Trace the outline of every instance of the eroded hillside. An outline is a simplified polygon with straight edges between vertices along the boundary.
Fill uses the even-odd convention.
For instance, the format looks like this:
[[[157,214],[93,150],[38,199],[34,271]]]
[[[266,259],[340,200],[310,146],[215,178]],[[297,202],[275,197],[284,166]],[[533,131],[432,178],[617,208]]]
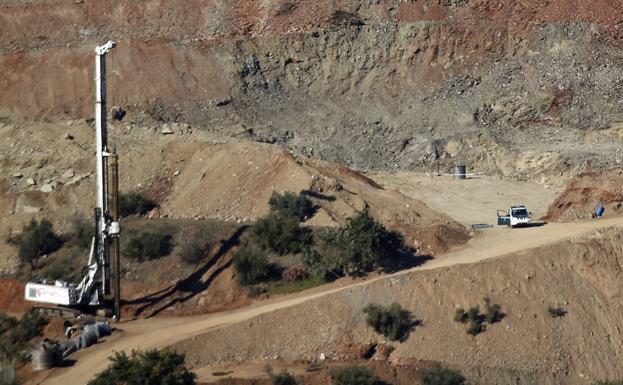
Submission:
[[[91,114],[92,77],[92,46],[111,38],[121,43],[111,56],[111,102],[129,109],[128,124],[156,127],[166,122],[187,122],[223,136],[244,135],[253,139],[278,143],[303,154],[339,162],[359,169],[430,168],[464,162],[477,171],[510,176],[567,176],[578,171],[620,164],[622,122],[621,47],[623,13],[616,2],[548,1],[361,1],[203,1],[167,2],[152,0],[132,1],[4,1],[0,6],[0,109],[5,124],[34,119],[88,118]],[[609,129],[604,135],[587,135],[587,131]]]

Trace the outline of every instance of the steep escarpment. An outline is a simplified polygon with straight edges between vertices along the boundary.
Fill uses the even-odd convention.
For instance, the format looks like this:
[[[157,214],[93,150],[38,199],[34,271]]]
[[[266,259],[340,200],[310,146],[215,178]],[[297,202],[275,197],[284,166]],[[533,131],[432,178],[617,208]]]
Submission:
[[[464,163],[479,171],[522,178],[564,176],[592,168],[613,167],[622,157],[620,139],[614,142],[598,135],[587,137],[587,131],[618,127],[622,121],[621,44],[623,13],[613,2],[548,1],[387,1],[218,1],[66,1],[6,2],[0,3],[0,67],[5,75],[0,80],[0,114],[9,120],[85,118],[91,115],[92,75],[92,47],[110,38],[119,40],[119,47],[110,55],[110,101],[129,109],[128,124],[153,126],[168,122],[186,122],[225,136],[244,134],[263,141],[276,142],[302,154],[337,161],[359,169],[426,168]]]

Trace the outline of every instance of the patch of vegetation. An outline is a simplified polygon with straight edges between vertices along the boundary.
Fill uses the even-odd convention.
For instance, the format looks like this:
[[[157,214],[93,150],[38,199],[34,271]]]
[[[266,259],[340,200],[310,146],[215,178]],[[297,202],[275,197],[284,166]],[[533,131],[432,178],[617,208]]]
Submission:
[[[595,383],[595,385],[623,385],[623,380],[619,380],[615,381],[600,381]]]
[[[332,370],[331,376],[332,380],[332,385],[379,385],[380,381],[372,371],[371,369],[360,366],[348,366],[346,367],[336,368]]]
[[[120,193],[118,202],[119,206],[119,215],[122,217],[126,217],[132,215],[137,215],[141,216],[144,215],[153,209],[158,207],[156,203],[141,193],[137,192],[131,192],[127,193]]]
[[[504,315],[501,311],[501,306],[498,304],[492,304],[489,297],[484,297],[485,307],[485,317],[487,322],[491,324],[499,322],[503,319]]]
[[[430,368],[418,370],[417,376],[422,385],[463,385],[467,382],[460,371],[445,368],[438,364],[435,364]]]
[[[294,376],[293,376],[285,370],[278,374],[274,374],[272,369],[269,365],[266,367],[266,371],[271,379],[272,385],[298,385],[298,383]]]
[[[549,307],[548,310],[549,315],[553,318],[555,318],[564,317],[567,313],[568,312],[564,309],[560,307],[552,308],[554,307]]]
[[[288,282],[293,282],[303,280],[309,276],[308,272],[304,269],[298,266],[292,266],[282,271],[281,277],[283,281]]]
[[[194,227],[186,231],[183,231],[177,239],[175,250],[175,253],[185,262],[189,264],[195,264],[205,258],[209,248],[208,236],[201,229]]]
[[[82,250],[88,250],[91,246],[95,231],[95,224],[91,221],[88,220],[83,216],[79,214],[74,214],[70,219],[69,223],[70,227],[69,236],[71,244],[77,247]]]
[[[233,259],[233,263],[236,270],[239,283],[243,285],[253,285],[267,280],[271,275],[272,268],[262,249],[252,243],[246,243],[236,253]]]
[[[291,192],[285,192],[284,194],[280,194],[274,191],[269,201],[270,209],[274,212],[282,212],[296,218],[300,221],[303,221],[313,216],[317,209],[317,208],[309,198],[302,194],[297,195]]]
[[[472,307],[467,311],[461,308],[456,310],[454,317],[454,321],[469,325],[467,331],[467,333],[474,336],[480,334],[486,330],[485,322],[491,324],[499,322],[506,316],[501,310],[501,306],[498,304],[492,304],[490,298],[484,298],[485,306],[485,314],[481,314],[479,306]]]
[[[323,241],[328,249],[335,257],[335,263],[329,264],[330,268],[336,268],[344,275],[356,276],[382,268],[391,268],[395,258],[405,250],[404,237],[400,233],[388,230],[373,218],[368,211],[364,210],[354,217],[349,219],[346,225],[335,232],[326,232]]]
[[[283,282],[285,281],[278,282],[274,282],[270,283],[265,286],[265,292],[278,295],[283,294],[287,294],[294,293],[306,290],[315,287],[316,287],[329,282],[322,277],[316,276],[311,276],[297,281]]]
[[[393,341],[405,341],[408,337],[415,324],[409,311],[403,309],[401,305],[397,303],[393,303],[389,307],[385,307],[378,305],[371,304],[364,308],[364,312],[367,316],[366,321],[369,326],[373,327],[376,332],[381,334]]]
[[[59,249],[63,244],[62,238],[54,232],[52,223],[48,219],[43,219],[39,222],[33,218],[28,224],[24,226],[23,230],[20,234],[10,237],[9,242],[17,246],[19,255],[21,262],[29,264],[33,270],[36,268],[38,260],[42,256],[53,252]]]
[[[124,249],[125,255],[139,261],[153,260],[168,255],[172,249],[172,236],[162,229],[155,229],[151,231],[141,231],[128,236]]]
[[[261,247],[266,250],[270,250],[280,255],[291,254],[295,254],[301,252],[305,246],[311,242],[311,235],[308,229],[301,228],[298,218],[292,216],[282,211],[273,211],[265,217],[258,220],[252,229],[251,242]]]
[[[117,385],[121,384],[128,385],[194,385],[196,377],[185,365],[185,359],[184,355],[166,350],[151,350],[149,351],[133,351],[130,356],[123,352],[115,352],[114,356],[110,358],[111,362],[110,366],[105,370],[97,375],[94,379],[88,382],[88,385]]]
[[[0,312],[0,359],[5,360],[16,361],[22,363],[26,361],[25,351],[31,339],[41,335],[43,328],[47,323],[47,319],[43,317],[34,311],[30,311],[23,314],[20,320]]]

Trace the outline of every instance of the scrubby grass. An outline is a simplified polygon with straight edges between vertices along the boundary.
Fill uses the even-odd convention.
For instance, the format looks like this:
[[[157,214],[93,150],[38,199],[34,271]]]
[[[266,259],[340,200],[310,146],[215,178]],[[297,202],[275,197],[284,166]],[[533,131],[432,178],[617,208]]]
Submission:
[[[285,294],[289,294],[298,292],[313,288],[328,283],[323,277],[316,276],[312,276],[298,281],[292,281],[288,282],[284,281],[274,282],[268,283],[265,287],[267,293],[278,295]]]

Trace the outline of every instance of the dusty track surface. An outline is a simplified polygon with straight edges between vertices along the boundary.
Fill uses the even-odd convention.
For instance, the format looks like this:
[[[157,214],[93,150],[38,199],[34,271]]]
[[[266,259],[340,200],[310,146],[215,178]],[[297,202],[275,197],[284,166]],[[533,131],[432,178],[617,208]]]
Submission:
[[[598,221],[550,224],[543,227],[510,230],[505,228],[496,228],[485,231],[482,235],[471,240],[465,248],[446,254],[441,258],[430,261],[419,267],[409,270],[378,277],[351,285],[313,294],[301,294],[253,306],[232,312],[189,318],[139,320],[120,324],[121,331],[116,333],[108,340],[76,355],[77,362],[71,368],[55,369],[49,373],[49,377],[36,383],[67,385],[82,384],[87,378],[91,378],[108,365],[107,358],[115,351],[164,347],[206,332],[213,329],[245,321],[258,316],[297,305],[352,288],[365,286],[381,280],[388,280],[418,271],[436,269],[461,264],[471,264],[516,252],[544,246],[612,226],[623,227],[623,218],[610,218]]]

